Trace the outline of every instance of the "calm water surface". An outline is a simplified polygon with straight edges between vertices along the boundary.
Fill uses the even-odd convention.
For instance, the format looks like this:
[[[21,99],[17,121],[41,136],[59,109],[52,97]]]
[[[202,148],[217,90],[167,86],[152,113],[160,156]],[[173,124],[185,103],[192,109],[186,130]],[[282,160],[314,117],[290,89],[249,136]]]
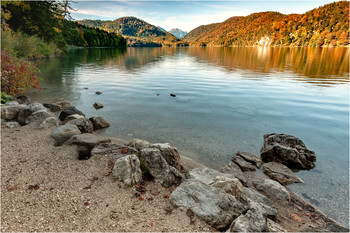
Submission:
[[[102,134],[127,139],[140,138],[155,142],[168,142],[177,147],[182,154],[187,154],[195,160],[214,168],[218,168],[230,159],[239,150],[247,151],[258,154],[263,144],[263,135],[272,132],[290,134],[301,138],[310,150],[316,151],[317,157],[317,167],[310,171],[301,171],[297,174],[306,183],[290,185],[291,189],[316,205],[329,216],[348,226],[349,216],[349,48],[141,48],[129,48],[124,51],[112,49],[83,49],[73,50],[61,58],[44,61],[39,64],[43,74],[42,86],[43,90],[29,93],[36,100],[49,101],[61,96],[71,101],[88,116],[101,115],[110,122],[111,126]],[[96,111],[91,105],[95,102],[101,102],[106,107]],[[103,95],[95,95],[95,91],[102,91]],[[176,94],[176,98],[170,97],[171,93]]]

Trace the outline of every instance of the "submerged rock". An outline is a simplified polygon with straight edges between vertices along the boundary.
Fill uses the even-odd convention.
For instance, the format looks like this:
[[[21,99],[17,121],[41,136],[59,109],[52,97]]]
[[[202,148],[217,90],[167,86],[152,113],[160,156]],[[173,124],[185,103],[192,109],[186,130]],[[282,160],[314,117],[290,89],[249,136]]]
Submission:
[[[114,165],[113,172],[113,176],[117,178],[123,182],[124,183],[128,185],[134,184],[140,182],[142,179],[142,172],[140,168],[140,162],[138,157],[134,154],[130,155],[127,155],[116,160]]]
[[[263,166],[263,172],[272,179],[277,181],[281,183],[283,185],[288,185],[294,183],[303,183],[303,181],[299,178],[286,166],[282,164],[274,162],[268,162],[270,163],[265,163]]]
[[[290,135],[284,134],[278,134],[274,133],[264,135],[264,145],[261,150],[261,157],[264,162],[269,162],[273,161],[281,163],[292,169],[304,169],[309,170],[315,167],[316,157],[315,152],[308,150],[303,142],[298,138]]]

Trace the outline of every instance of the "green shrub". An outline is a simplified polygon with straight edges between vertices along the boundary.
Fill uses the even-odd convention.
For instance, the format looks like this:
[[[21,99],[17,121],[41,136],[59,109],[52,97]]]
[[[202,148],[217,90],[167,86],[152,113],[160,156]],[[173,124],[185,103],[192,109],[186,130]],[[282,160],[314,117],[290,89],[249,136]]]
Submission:
[[[1,92],[1,103],[5,103],[11,101],[12,100],[12,96],[7,94],[6,92]]]

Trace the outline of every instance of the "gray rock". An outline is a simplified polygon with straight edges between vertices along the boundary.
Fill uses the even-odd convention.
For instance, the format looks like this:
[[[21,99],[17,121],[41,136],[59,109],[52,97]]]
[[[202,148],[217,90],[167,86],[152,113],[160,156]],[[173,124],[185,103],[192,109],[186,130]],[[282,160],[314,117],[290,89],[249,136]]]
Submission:
[[[108,127],[110,126],[110,123],[103,118],[104,117],[98,116],[96,117],[91,117],[89,120],[92,122],[94,130],[96,130]]]
[[[230,178],[222,176],[217,176],[210,185],[214,187],[222,189],[227,193],[233,195],[236,199],[240,200],[240,199],[242,195],[242,191],[243,187],[240,181],[236,178]]]
[[[250,203],[255,202],[253,203],[258,203],[262,208],[267,217],[271,218],[275,218],[276,214],[277,216],[277,211],[273,204],[272,203],[269,198],[258,192],[253,189],[252,189],[244,187],[243,188],[242,202],[250,206]]]
[[[254,171],[256,170],[256,166],[242,158],[243,157],[238,156],[234,156],[232,159],[232,161],[238,165],[240,167],[243,172],[248,171]]]
[[[77,126],[81,132],[82,133],[92,133],[93,131],[93,126],[92,122],[88,119],[84,117],[81,117],[76,119],[66,122],[69,124],[72,124]]]
[[[136,148],[138,150],[142,150],[144,148],[149,148],[151,145],[152,144],[147,141],[139,139],[133,139],[126,145]]]
[[[20,126],[18,122],[7,122],[6,125],[7,128],[16,128]]]
[[[158,182],[163,186],[166,187],[170,187],[174,185],[179,185],[182,181],[184,178],[182,174],[175,168],[169,165],[168,164],[165,159],[161,156],[160,150],[155,148],[145,148],[141,150],[141,163],[142,163],[146,166],[150,173],[155,179]]]
[[[267,227],[267,219],[263,211],[262,211],[260,206],[256,203],[250,205],[250,207],[246,214],[242,215],[241,215],[233,221],[230,227],[229,231],[232,232],[262,232],[266,231]]]
[[[59,104],[55,103],[45,103],[42,105],[50,110],[50,111],[55,112],[62,110],[61,106]]]
[[[67,142],[67,144],[72,144],[86,146],[94,147],[95,146],[98,144],[103,143],[107,143],[111,142],[111,139],[107,138],[97,135],[89,133],[85,133],[87,134],[81,134],[73,135]],[[67,124],[65,125],[69,125],[71,124]]]
[[[30,97],[28,96],[18,96],[17,99],[20,104],[27,104],[32,102]]]
[[[57,117],[48,117],[37,126],[38,129],[43,129],[53,127],[58,127],[59,125],[59,121]]]
[[[24,105],[9,105],[1,107],[1,118],[7,120],[16,120],[21,110],[25,108],[27,106],[23,104]]]
[[[210,186],[200,181],[196,180],[187,180],[178,187],[173,191],[170,197],[170,200],[173,205],[177,207],[185,207],[192,210],[194,214],[211,226],[219,230],[225,229],[231,222],[245,211],[248,208],[240,202],[233,196],[220,189]]]
[[[245,152],[239,151],[236,154],[236,155],[241,157],[247,161],[256,165],[256,167],[260,168],[262,164],[262,162],[261,158],[254,154],[249,152]]]
[[[6,106],[18,106],[19,104],[19,102],[15,101],[8,101],[10,102],[6,102],[5,105]]]
[[[265,163],[263,166],[263,172],[272,179],[277,181],[281,183],[283,185],[288,185],[294,183],[303,183],[303,181],[299,178],[286,166],[280,163],[272,162],[268,162],[270,163]]]
[[[287,231],[281,226],[277,223],[270,219],[267,219],[267,232],[280,232],[287,233]]]
[[[62,122],[63,121],[65,120],[67,116],[75,114],[77,114],[85,117],[85,115],[79,110],[75,107],[73,106],[69,106],[71,107],[64,108],[61,112],[59,116],[59,118]]]
[[[55,115],[46,111],[46,109],[44,110],[39,110],[35,112],[34,112],[25,120],[25,124],[29,124],[33,122],[41,122],[50,117],[55,117]]]
[[[72,106],[72,103],[71,102],[66,100],[63,98],[58,98],[56,99],[52,102],[58,104],[61,108],[62,109]]]
[[[72,114],[74,115],[70,115],[66,117],[64,121],[62,121],[62,124],[65,124],[70,121],[73,120],[81,118],[86,118],[84,116],[77,114]]]
[[[233,174],[232,175],[239,179],[244,186],[247,186],[247,181],[241,169],[237,164],[230,161],[229,162],[223,165],[219,170],[221,173]]]
[[[31,103],[27,105],[22,109],[21,109],[18,115],[18,120],[20,124],[26,124],[25,122],[28,117],[34,112],[41,110],[46,110],[44,106],[42,104],[38,103]]]
[[[279,200],[284,204],[289,204],[290,199],[290,195],[289,193],[284,186],[283,186],[278,182],[267,178],[261,177],[260,177],[256,175],[252,180],[253,184],[256,188],[256,189],[265,193],[270,196],[274,197]]]
[[[159,149],[163,158],[167,161],[169,165],[174,167],[177,169],[181,169],[180,160],[180,155],[177,149],[177,148],[170,146],[170,144],[168,143],[157,143],[151,145],[151,148],[155,148]]]
[[[100,109],[104,107],[104,105],[100,103],[96,102],[93,104],[93,107],[96,109]]]
[[[315,167],[316,157],[315,152],[308,150],[303,142],[298,138],[290,135],[282,134],[277,134],[268,134],[264,135],[264,145],[261,150],[261,157],[264,162],[269,162],[273,161],[281,163],[292,169],[304,169],[309,170]]]
[[[222,173],[216,170],[210,168],[204,167],[200,168],[195,168],[189,171],[186,175],[186,177],[187,179],[198,180],[208,185],[214,183],[215,178],[220,177],[225,177],[230,179],[234,179],[236,178],[234,175],[225,173]]]
[[[91,152],[91,156],[109,156],[113,157],[117,159],[121,157],[123,157],[129,154],[136,154],[138,151],[135,149],[131,147],[125,146],[121,146],[117,144],[113,143],[100,143],[93,148]],[[123,149],[124,151],[126,147],[126,152],[124,153],[122,153]]]
[[[77,126],[69,124],[65,125],[63,125],[58,127],[54,129],[50,136],[56,140],[56,141],[55,145],[58,146],[62,145],[64,142],[68,140],[71,136],[81,134],[81,133]]]
[[[127,155],[116,160],[114,165],[113,172],[113,176],[117,178],[126,184],[129,185],[133,184],[138,183],[142,180],[142,172],[140,168],[140,162],[138,157],[134,154],[130,155]]]

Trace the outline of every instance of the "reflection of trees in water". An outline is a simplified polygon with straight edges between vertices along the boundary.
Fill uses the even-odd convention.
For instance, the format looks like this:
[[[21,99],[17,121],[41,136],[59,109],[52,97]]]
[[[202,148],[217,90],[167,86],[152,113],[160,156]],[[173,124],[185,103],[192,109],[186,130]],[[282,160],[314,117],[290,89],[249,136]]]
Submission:
[[[214,63],[229,70],[243,69],[244,70],[248,69],[254,72],[260,72],[265,73],[290,71],[303,76],[311,78],[330,79],[344,79],[344,75],[348,77],[349,69],[349,48],[286,48],[250,47],[219,48],[207,47],[199,47],[197,48],[189,48],[186,52],[191,56],[195,57],[200,60]]]

